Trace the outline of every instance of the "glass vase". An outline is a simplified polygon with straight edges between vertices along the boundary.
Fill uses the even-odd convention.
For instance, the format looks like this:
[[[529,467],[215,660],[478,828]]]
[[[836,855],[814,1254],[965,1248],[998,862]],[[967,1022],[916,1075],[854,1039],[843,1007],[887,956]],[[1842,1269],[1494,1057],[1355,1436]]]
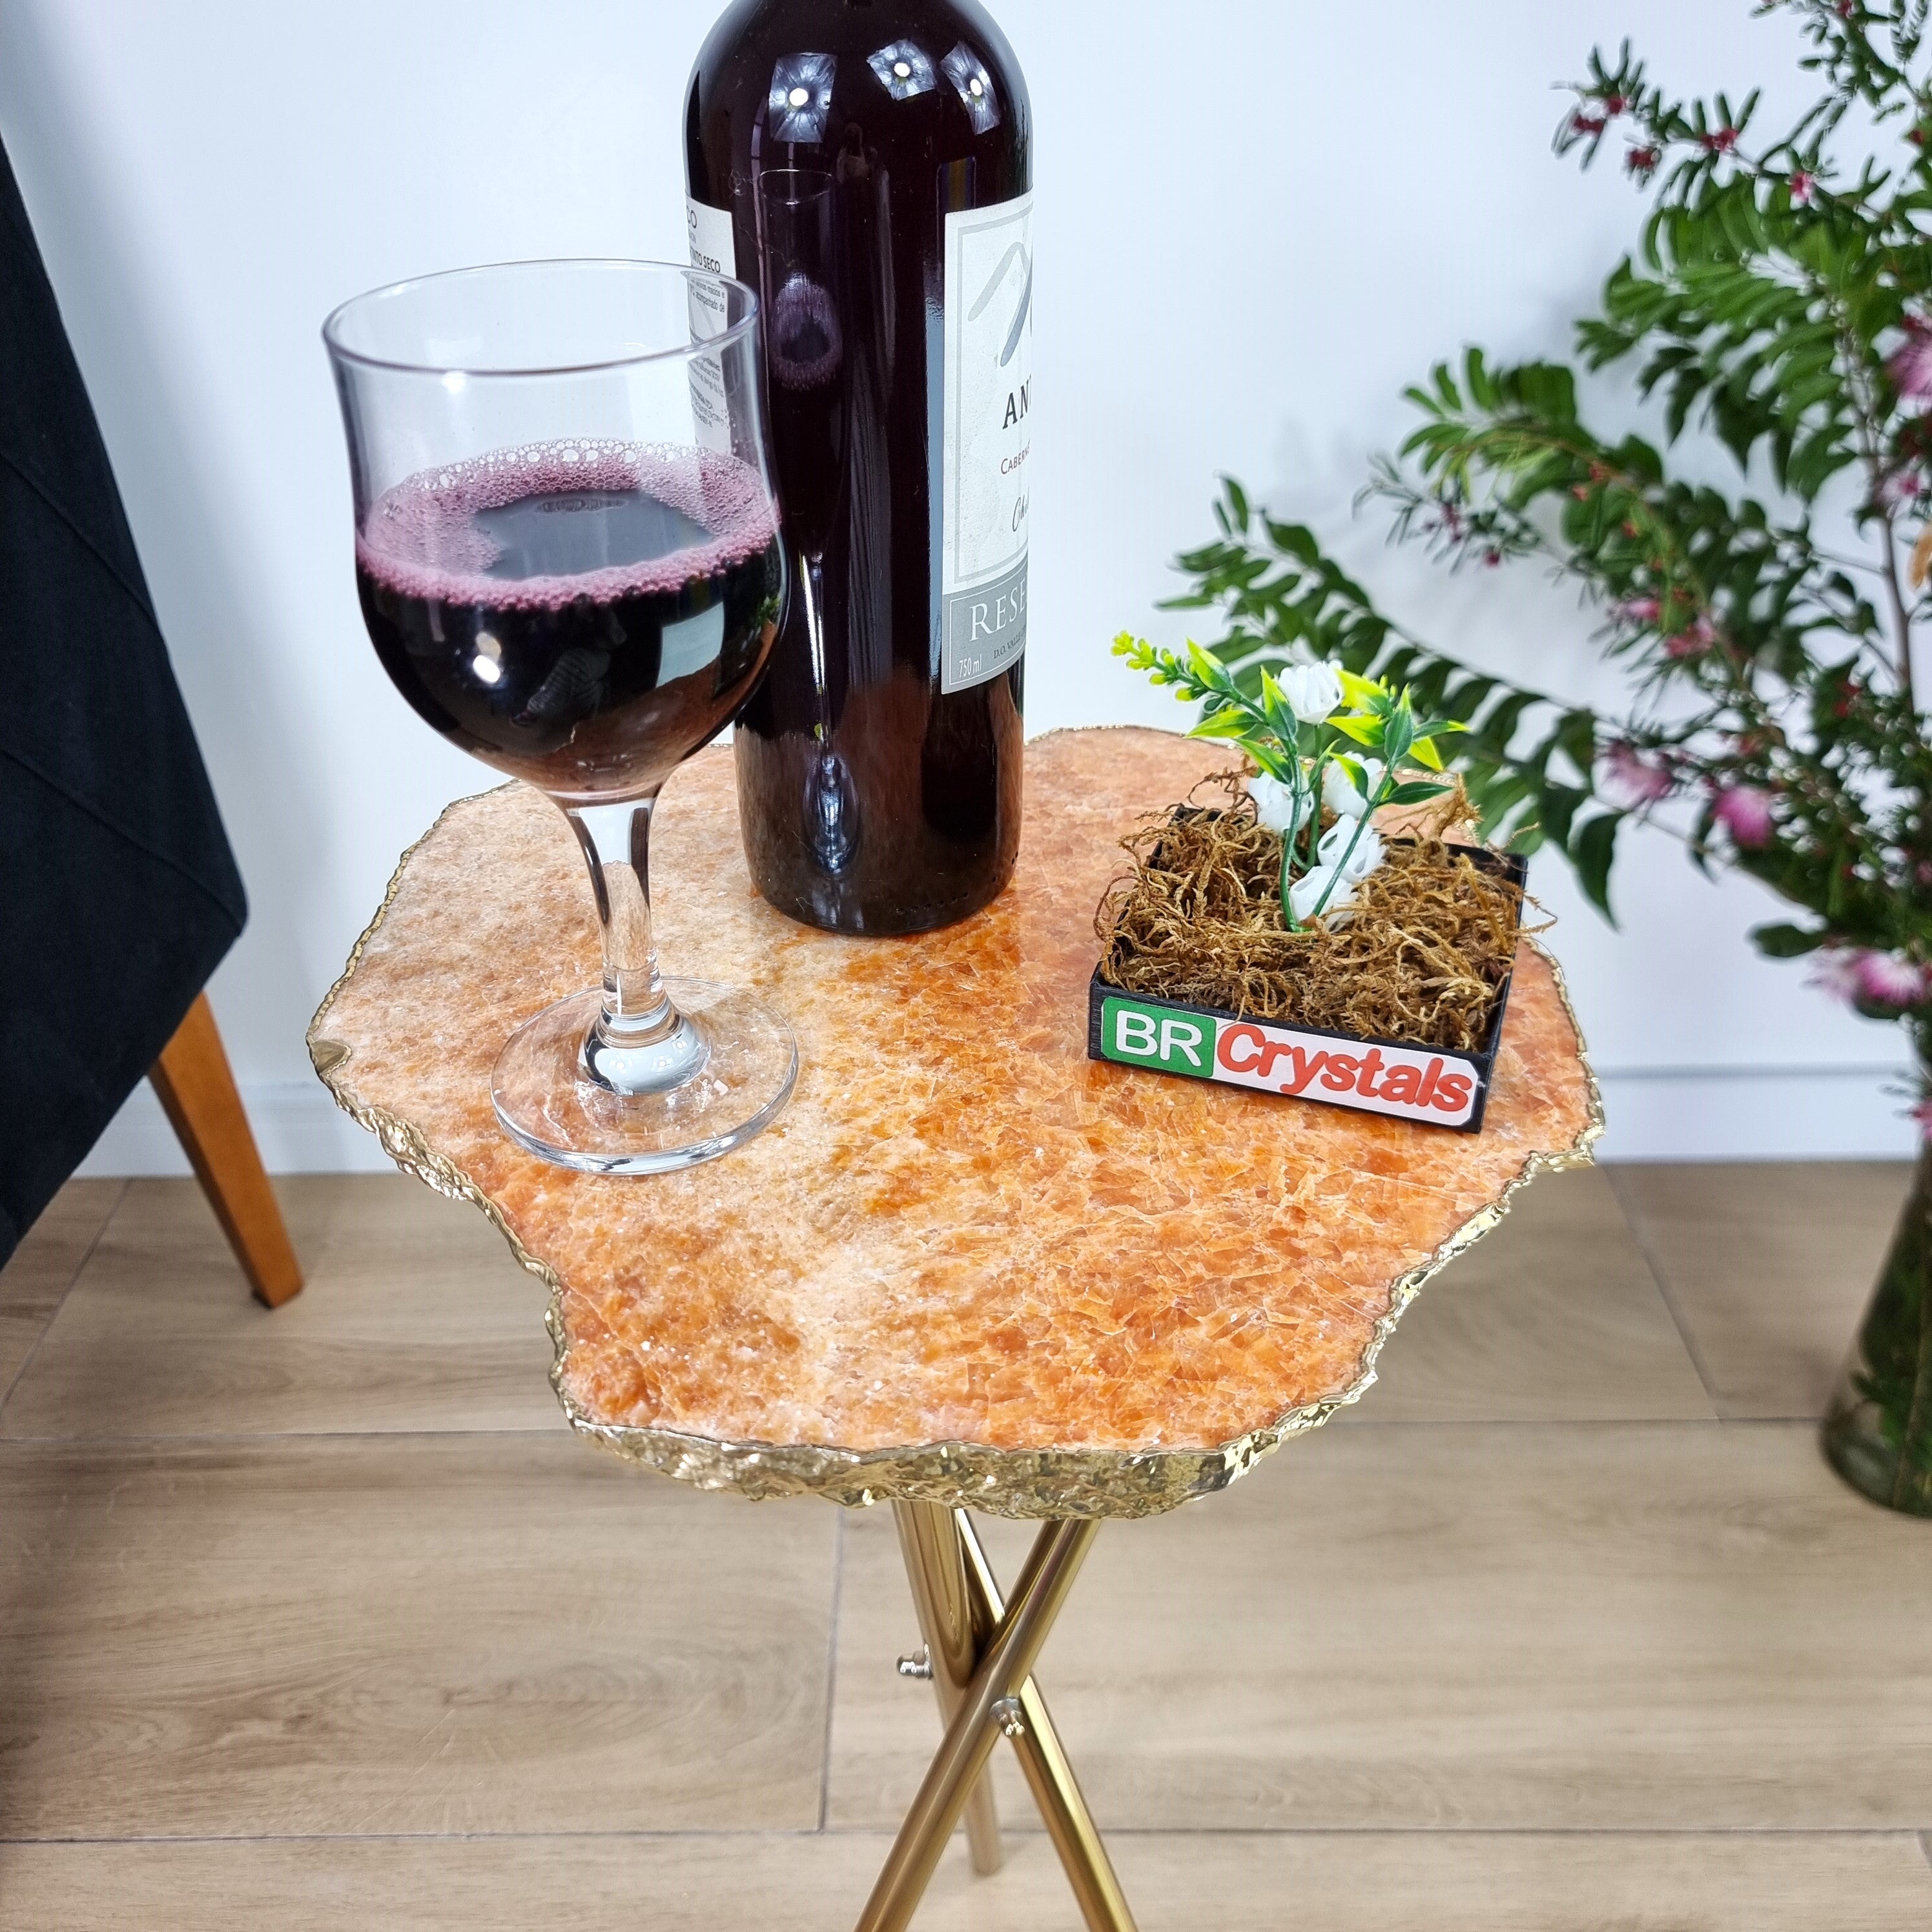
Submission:
[[[1932,1516],[1932,1142],[1922,1148],[1912,1189],[1872,1300],[1867,1310],[1823,1427],[1824,1448],[1829,1462],[1846,1480],[1872,1500],[1898,1511]]]

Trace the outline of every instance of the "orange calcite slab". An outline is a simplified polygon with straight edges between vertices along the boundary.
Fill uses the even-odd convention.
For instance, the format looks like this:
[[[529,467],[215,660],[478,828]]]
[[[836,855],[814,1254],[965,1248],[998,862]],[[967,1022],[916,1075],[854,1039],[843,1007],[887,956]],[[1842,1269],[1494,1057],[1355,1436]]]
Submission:
[[[775,1128],[737,1154],[683,1174],[638,1180],[579,1176],[522,1153],[496,1126],[488,1078],[500,1042],[539,1007],[597,980],[598,945],[583,862],[561,814],[536,793],[512,787],[454,806],[404,862],[386,907],[310,1036],[318,1070],[406,1168],[486,1208],[553,1291],[556,1387],[574,1421],[628,1454],[690,1480],[766,1494],[812,1489],[851,1502],[911,1495],[1018,1515],[1148,1514],[1224,1484],[1278,1441],[1360,1393],[1396,1315],[1424,1276],[1492,1223],[1508,1192],[1539,1168],[1586,1160],[1599,1113],[1574,1023],[1550,962],[1526,943],[1518,966],[1484,1132],[1473,1137],[1090,1061],[1085,1051],[1094,912],[1132,826],[1227,763],[1226,750],[1150,730],[1055,734],[1028,747],[1026,830],[1015,881],[994,907],[951,929],[910,940],[848,940],[791,924],[755,896],[740,853],[730,754],[702,754],[673,779],[656,817],[652,868],[667,970],[754,985],[791,1018],[803,1062],[795,1098]]]

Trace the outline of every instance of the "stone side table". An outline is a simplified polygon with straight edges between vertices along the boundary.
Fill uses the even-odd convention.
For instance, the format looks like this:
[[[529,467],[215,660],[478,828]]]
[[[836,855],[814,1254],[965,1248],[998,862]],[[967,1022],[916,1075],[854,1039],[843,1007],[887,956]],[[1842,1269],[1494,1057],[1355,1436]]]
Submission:
[[[926,1648],[900,1667],[935,1683],[944,1739],[859,1924],[861,1932],[904,1928],[959,1818],[982,1870],[1000,1858],[987,1764],[1001,1734],[1011,1739],[1090,1927],[1127,1932],[1133,1923],[1031,1672],[1100,1520],[1150,1515],[1228,1485],[1270,1450],[1361,1395],[1402,1311],[1426,1279],[1498,1221],[1511,1192],[1540,1170],[1587,1162],[1601,1109],[1556,967],[1527,940],[1519,961],[1484,1130],[1474,1137],[1132,1071],[1086,1058],[1086,986],[1097,950],[1092,915],[1133,825],[1226,763],[1226,750],[1154,730],[1058,733],[1028,746],[1026,830],[1015,882],[993,907],[956,927],[910,940],[848,940],[793,925],[756,898],[740,855],[730,754],[701,754],[668,787],[653,836],[662,944],[680,970],[755,986],[792,1019],[803,1066],[790,1110],[748,1148],[688,1172],[632,1180],[571,1174],[525,1155],[497,1130],[488,1078],[500,1042],[534,1010],[597,979],[598,951],[579,856],[560,814],[520,786],[454,805],[410,854],[309,1034],[317,1072],[404,1171],[485,1212],[550,1292],[554,1387],[574,1426],[625,1457],[700,1487],[894,1505]],[[1046,1524],[1004,1599],[965,1514],[968,1508]]]

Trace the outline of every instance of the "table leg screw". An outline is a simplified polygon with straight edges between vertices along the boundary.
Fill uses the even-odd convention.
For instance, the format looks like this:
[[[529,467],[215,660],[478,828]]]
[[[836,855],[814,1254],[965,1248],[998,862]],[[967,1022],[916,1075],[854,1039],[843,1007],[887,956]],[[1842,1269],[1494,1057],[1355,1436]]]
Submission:
[[[898,1658],[896,1670],[902,1678],[928,1681],[933,1676],[933,1668],[927,1646],[922,1645],[916,1652]]]
[[[1026,1726],[1022,1703],[1016,1696],[1006,1696],[997,1700],[991,1706],[991,1714],[998,1723],[1004,1735],[1010,1739],[1016,1739],[1025,1735]]]

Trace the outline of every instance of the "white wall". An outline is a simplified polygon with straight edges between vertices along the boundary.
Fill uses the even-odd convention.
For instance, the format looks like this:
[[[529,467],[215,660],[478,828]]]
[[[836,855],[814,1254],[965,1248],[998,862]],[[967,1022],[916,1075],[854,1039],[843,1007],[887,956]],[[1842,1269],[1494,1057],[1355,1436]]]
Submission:
[[[214,1000],[272,1165],[298,1168],[380,1160],[328,1108],[307,1067],[302,1033],[406,844],[483,773],[424,729],[388,686],[362,633],[352,586],[346,464],[316,325],[343,296],[404,274],[481,260],[577,253],[677,257],[682,248],[680,106],[707,0],[338,0],[326,9],[232,0],[6,0],[0,7],[0,119],[124,490],[131,521],[252,898],[251,926],[214,982]],[[1444,582],[1350,519],[1366,456],[1402,434],[1400,386],[1472,338],[1507,356],[1555,350],[1634,228],[1637,207],[1612,166],[1584,179],[1549,154],[1560,80],[1580,70],[1591,44],[1628,34],[1686,86],[1795,88],[1784,25],[1750,22],[1748,0],[1394,0],[1341,8],[1260,0],[1008,0],[999,8],[1029,79],[1039,125],[1039,416],[1029,727],[1184,717],[1111,662],[1106,640],[1124,625],[1176,639],[1166,559],[1203,534],[1222,470],[1333,534],[1411,624],[1562,692],[1603,691],[1583,617],[1533,578]],[[1794,970],[1756,961],[1741,937],[1769,903],[1747,884],[1711,888],[1658,838],[1634,843],[1619,880],[1623,931],[1607,930],[1550,864],[1538,876],[1612,1104],[1612,1150],[1626,1155],[1904,1153],[1910,1141],[1882,1087],[1895,1036],[1829,1008]],[[173,1153],[144,1088],[95,1154],[95,1172],[166,1166]]]

